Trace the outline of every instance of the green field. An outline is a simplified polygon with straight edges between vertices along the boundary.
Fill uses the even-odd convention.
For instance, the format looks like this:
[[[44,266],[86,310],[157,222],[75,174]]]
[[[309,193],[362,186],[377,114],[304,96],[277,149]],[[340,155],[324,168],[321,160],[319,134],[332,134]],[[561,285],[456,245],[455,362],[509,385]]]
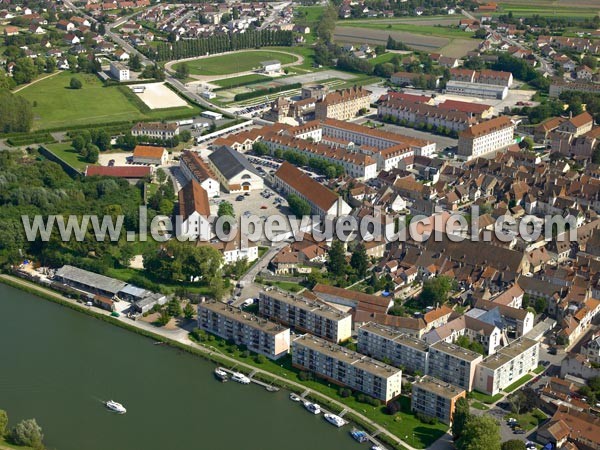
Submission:
[[[506,14],[510,12],[519,17],[538,15],[547,17],[574,18],[589,18],[600,13],[600,5],[593,0],[573,2],[565,0],[534,0],[530,1],[520,0],[503,0],[498,2],[498,11],[493,15]]]
[[[229,78],[213,81],[210,83],[217,85],[222,88],[227,88],[243,86],[257,82],[269,80],[270,78],[266,76],[258,74],[250,74],[237,77]]]
[[[529,374],[525,374],[524,376],[510,385],[503,389],[505,392],[510,393],[524,384],[533,379],[533,375]]]
[[[292,63],[298,60],[293,55],[271,50],[248,50],[241,52],[228,54],[193,60],[185,62],[178,63],[173,66],[174,71],[182,64],[187,64],[190,74],[195,75],[223,75],[248,71],[259,68],[262,61],[275,60],[280,61],[282,65]]]
[[[157,120],[190,117],[200,112],[200,108],[190,107],[172,108],[152,111],[146,108],[141,109],[139,103],[131,100],[121,91],[122,87],[116,86],[105,87],[101,81],[94,75],[64,72],[27,87],[17,93],[34,105],[33,109],[34,117],[33,130],[67,128],[79,125],[88,125],[140,120]],[[69,82],[72,77],[80,79],[83,85],[82,89],[74,90],[69,88]]]
[[[463,39],[467,39],[471,37],[471,34],[465,32],[456,27],[450,27],[426,25],[399,23],[389,24],[372,21],[352,21],[347,26],[362,28],[384,30],[407,32],[424,35],[446,38],[452,39],[456,38]],[[346,26],[345,22],[337,22],[341,26]]]
[[[312,28],[320,19],[322,16],[325,8],[322,6],[303,6],[296,9],[297,17],[301,19],[301,22],[306,22]],[[311,29],[311,33],[313,30]]]
[[[86,162],[82,156],[74,149],[70,143],[56,143],[54,144],[49,144],[43,145],[50,151],[77,170],[83,171],[87,165],[90,165],[90,163]]]

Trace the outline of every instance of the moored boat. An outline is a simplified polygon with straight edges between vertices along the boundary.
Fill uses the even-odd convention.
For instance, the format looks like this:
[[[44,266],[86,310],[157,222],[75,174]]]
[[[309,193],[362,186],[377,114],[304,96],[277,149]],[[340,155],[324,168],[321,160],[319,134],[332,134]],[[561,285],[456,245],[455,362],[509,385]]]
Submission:
[[[251,382],[250,378],[239,372],[235,372],[232,376],[232,380],[238,382],[242,384],[250,384]]]
[[[295,402],[299,402],[301,399],[302,398],[294,393],[290,393],[289,397],[290,399],[291,400]]]
[[[215,376],[221,381],[224,382],[228,381],[228,375],[226,371],[220,367],[217,367],[214,372]]]
[[[357,441],[361,443],[365,442],[368,440],[368,436],[366,432],[361,430],[354,429],[350,431],[351,436]]]
[[[112,400],[108,400],[110,401],[105,402],[105,406],[112,411],[120,414],[124,414],[127,412],[126,411],[125,407],[121,404]]]
[[[307,402],[305,402],[304,405],[305,408],[310,412],[316,415],[321,413],[321,410],[319,405],[315,403]]]
[[[337,427],[342,427],[346,423],[343,418],[340,417],[334,414],[333,414],[328,413],[324,414],[324,417],[328,422]]]

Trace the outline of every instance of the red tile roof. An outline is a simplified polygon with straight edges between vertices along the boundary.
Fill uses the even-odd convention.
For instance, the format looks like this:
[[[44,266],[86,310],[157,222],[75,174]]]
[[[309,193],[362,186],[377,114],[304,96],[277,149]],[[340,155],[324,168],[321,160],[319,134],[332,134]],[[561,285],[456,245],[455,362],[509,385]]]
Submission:
[[[338,199],[338,195],[310,177],[289,162],[285,161],[273,175],[280,179],[296,191],[300,193],[307,199],[316,205],[324,211],[328,211]]]
[[[87,166],[85,173],[86,176],[109,176],[123,178],[143,178],[151,175],[151,168],[147,166]]]
[[[149,146],[141,145],[137,145],[134,150],[133,155],[134,158],[150,158],[161,159],[165,151],[164,147]]]

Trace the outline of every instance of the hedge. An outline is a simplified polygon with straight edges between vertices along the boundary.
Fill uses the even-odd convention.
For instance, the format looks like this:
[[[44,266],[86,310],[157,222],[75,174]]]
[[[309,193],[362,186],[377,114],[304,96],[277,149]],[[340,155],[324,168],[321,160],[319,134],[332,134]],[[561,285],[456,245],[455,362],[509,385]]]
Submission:
[[[270,94],[278,93],[284,91],[296,89],[301,87],[303,85],[300,83],[294,83],[292,84],[279,86],[266,89],[262,89],[250,92],[236,94],[233,101],[240,101],[249,99]]]
[[[36,133],[29,133],[25,135],[11,137],[7,139],[7,143],[12,146],[19,146],[28,145],[36,143],[52,143],[56,141],[49,132],[38,132]]]

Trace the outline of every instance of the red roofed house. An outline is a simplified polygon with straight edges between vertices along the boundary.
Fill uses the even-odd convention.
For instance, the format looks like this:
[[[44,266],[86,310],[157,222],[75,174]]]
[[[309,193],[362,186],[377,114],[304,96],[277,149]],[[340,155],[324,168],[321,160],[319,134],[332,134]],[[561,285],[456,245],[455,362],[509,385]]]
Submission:
[[[211,237],[211,232],[209,219],[210,213],[210,206],[207,193],[197,181],[191,180],[178,192],[179,204],[179,214],[177,224],[177,235],[195,240],[209,241]]]
[[[133,155],[133,162],[139,164],[150,164],[163,165],[167,162],[168,158],[168,153],[164,147],[149,146],[143,145],[137,145],[134,150]]]

